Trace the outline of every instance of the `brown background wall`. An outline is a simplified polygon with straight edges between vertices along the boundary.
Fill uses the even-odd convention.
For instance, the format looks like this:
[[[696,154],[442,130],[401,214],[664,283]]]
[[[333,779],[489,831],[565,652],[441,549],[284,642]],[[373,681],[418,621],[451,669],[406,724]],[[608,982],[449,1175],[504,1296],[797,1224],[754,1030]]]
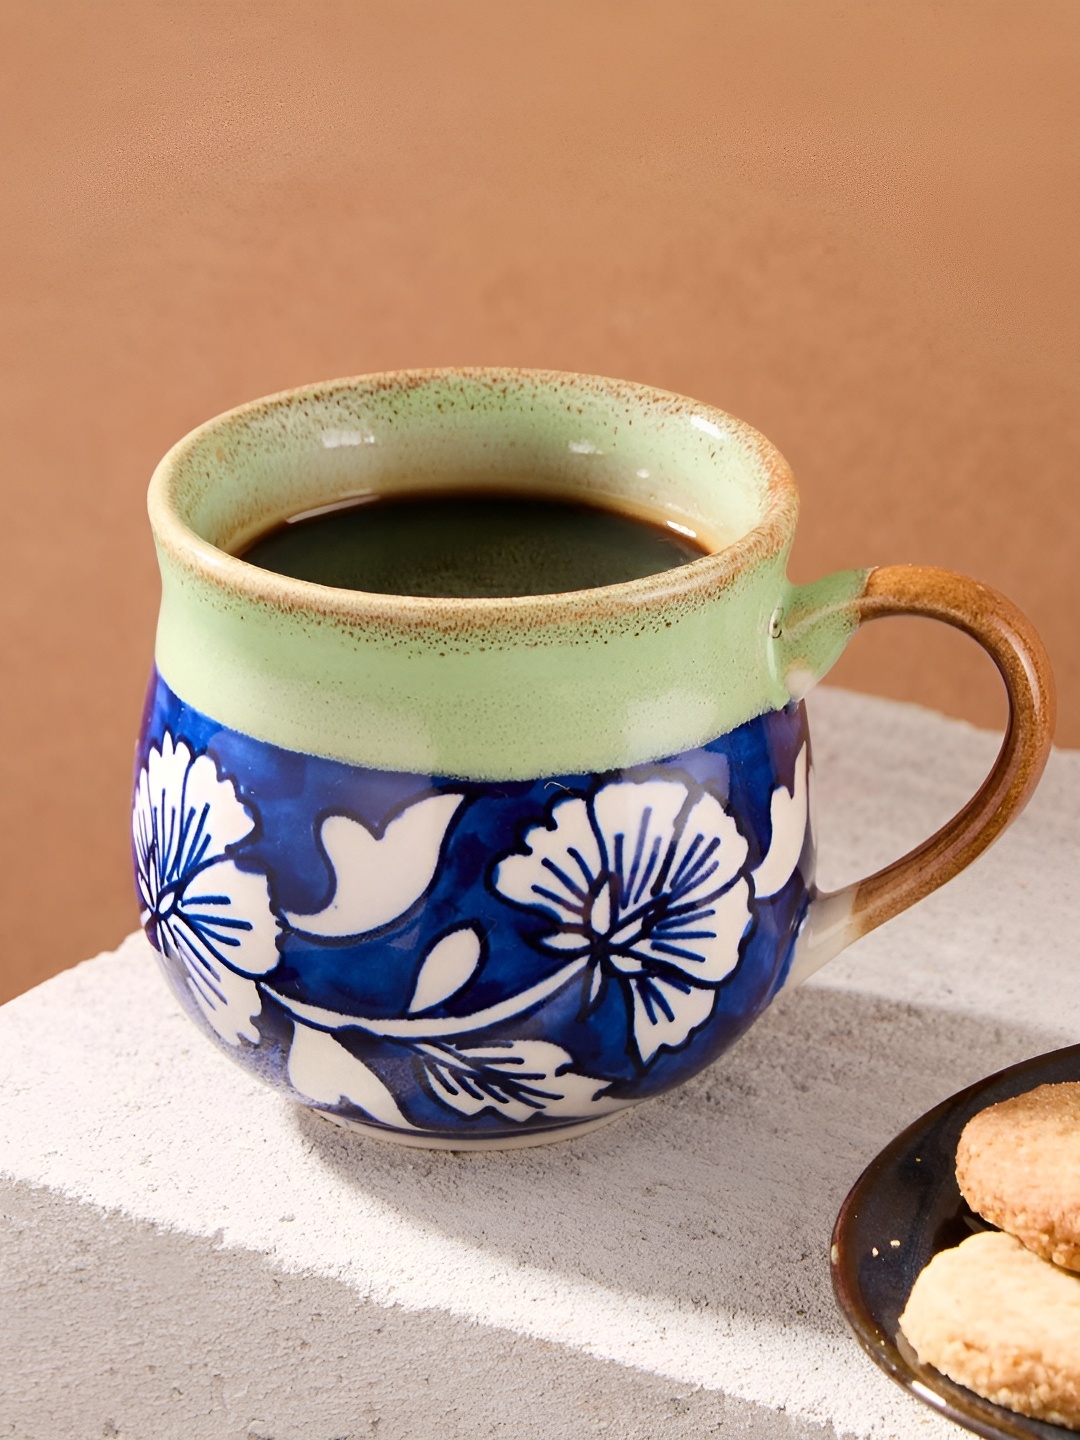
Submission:
[[[689,393],[748,418],[788,454],[804,492],[794,578],[853,564],[918,560],[970,571],[1011,593],[1043,630],[1058,669],[1062,702],[1059,742],[1080,746],[1080,580],[1077,233],[1080,15],[1073,0],[550,0],[545,4],[418,0],[153,0],[74,3],[4,0],[0,10],[0,305],[3,317],[2,611],[0,999],[117,940],[134,924],[126,843],[130,752],[152,646],[157,582],[142,502],[154,461],[193,424],[243,400],[308,380],[409,365],[503,363],[612,373]],[[1001,717],[995,675],[968,644],[913,621],[858,639],[835,679],[991,724]]]

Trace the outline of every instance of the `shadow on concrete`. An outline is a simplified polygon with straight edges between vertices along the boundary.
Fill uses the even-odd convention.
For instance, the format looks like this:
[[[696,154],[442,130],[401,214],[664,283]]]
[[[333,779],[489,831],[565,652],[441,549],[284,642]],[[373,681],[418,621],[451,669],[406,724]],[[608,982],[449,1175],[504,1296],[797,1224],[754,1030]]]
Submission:
[[[809,1325],[828,1334],[843,1330],[830,1295],[827,1260],[832,1224],[842,1200],[862,1169],[895,1133],[946,1095],[992,1071],[1054,1047],[1054,1038],[1031,1027],[899,1003],[853,991],[811,987],[782,996],[735,1048],[687,1085],[580,1139],[527,1150],[465,1154],[405,1149],[341,1131],[299,1107],[295,1122],[322,1163],[415,1223],[520,1264],[584,1280],[625,1295],[661,1298],[682,1308]]]
[[[16,1440],[301,1440],[636,1440],[696,1440],[715,1435],[741,1440],[837,1440],[834,1426],[582,1353],[575,1349],[436,1311],[420,1312],[359,1302],[355,1287],[325,1276],[283,1274],[256,1254],[89,1207],[45,1189],[0,1186],[0,1208],[16,1212],[0,1230],[4,1309],[0,1333],[0,1434]]]

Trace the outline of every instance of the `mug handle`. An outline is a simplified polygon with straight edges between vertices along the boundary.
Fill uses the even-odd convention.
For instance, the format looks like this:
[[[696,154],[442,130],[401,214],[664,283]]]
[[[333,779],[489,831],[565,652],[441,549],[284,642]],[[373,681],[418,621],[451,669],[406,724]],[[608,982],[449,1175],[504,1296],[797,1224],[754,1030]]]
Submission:
[[[815,892],[797,941],[787,981],[798,984],[846,946],[934,891],[978,857],[1019,813],[1032,794],[1049,756],[1055,716],[1054,682],[1046,649],[1030,622],[1007,598],[988,586],[951,571],[923,566],[890,566],[868,571],[860,593],[845,598],[850,631],[867,621],[895,615],[913,615],[940,620],[969,634],[988,652],[1000,672],[1007,691],[1009,715],[1001,750],[984,784],[964,808],[926,841],[893,863],[866,878],[834,892]],[[810,610],[796,611],[794,630],[808,635],[823,621],[835,623],[835,607],[812,603]],[[807,600],[817,587],[807,587]]]

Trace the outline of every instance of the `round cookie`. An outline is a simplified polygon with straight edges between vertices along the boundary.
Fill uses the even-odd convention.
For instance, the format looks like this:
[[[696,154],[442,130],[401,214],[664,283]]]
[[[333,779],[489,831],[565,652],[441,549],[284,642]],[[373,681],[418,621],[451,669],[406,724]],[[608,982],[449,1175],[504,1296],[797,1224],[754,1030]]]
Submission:
[[[989,1232],[972,1235],[956,1248],[939,1252],[918,1276],[899,1324],[921,1360],[992,1402],[1032,1417],[1080,1430],[1080,1277],[1038,1258],[1008,1234]]]
[[[1041,1086],[1027,1093],[992,1106],[973,1117],[963,1131],[957,1148],[956,1170],[958,1185],[968,1204],[988,1221],[1020,1239],[1029,1249],[1056,1264],[1080,1270],[1080,1082]]]

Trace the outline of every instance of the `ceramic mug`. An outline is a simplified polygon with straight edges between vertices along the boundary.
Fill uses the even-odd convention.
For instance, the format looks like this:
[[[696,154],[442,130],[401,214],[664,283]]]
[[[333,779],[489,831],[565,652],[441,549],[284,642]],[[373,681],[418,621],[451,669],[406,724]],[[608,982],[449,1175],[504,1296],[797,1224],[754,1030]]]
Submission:
[[[804,587],[784,577],[798,503],[789,467],[763,436],[719,410],[675,395],[608,379],[529,371],[447,370],[369,376],[276,395],[214,419],[177,444],[154,473],[148,502],[164,585],[155,660],[137,756],[132,837],[142,923],[181,1002],[205,1032],[260,1077],[341,1124],[408,1144],[460,1149],[530,1145],[582,1132],[690,1077],[732,1044],[779,990],[950,878],[982,851],[1027,801],[1048,754],[1052,723],[1051,672],[1037,635],[1008,601],[972,579],[913,566],[844,572]],[[935,617],[972,634],[993,656],[1008,689],[1010,720],[1001,754],[981,792],[933,838],[882,872],[832,895],[815,890],[808,803],[810,753],[803,699],[865,619],[900,613]],[[715,553],[652,577],[585,591],[507,599],[429,599],[333,589],[267,572],[234,556],[257,535],[290,516],[358,494],[517,486],[652,516],[719,539]]]

